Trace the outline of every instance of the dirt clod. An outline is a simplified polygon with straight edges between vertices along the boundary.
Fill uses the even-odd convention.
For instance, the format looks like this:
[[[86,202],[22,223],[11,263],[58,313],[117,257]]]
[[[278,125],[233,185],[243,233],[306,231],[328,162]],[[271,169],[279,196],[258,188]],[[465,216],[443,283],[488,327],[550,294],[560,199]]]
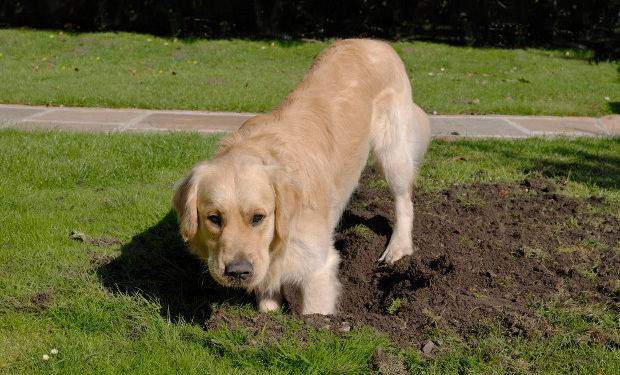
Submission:
[[[429,340],[426,343],[422,348],[422,352],[427,355],[428,355],[432,352],[435,347],[435,346],[434,342]]]

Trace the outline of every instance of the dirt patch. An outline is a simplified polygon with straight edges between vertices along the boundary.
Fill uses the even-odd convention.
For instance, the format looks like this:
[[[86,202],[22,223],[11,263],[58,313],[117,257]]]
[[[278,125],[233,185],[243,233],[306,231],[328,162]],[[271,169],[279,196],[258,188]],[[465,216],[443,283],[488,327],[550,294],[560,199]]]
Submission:
[[[249,316],[241,314],[231,314],[225,305],[214,311],[205,325],[205,329],[211,329],[226,328],[232,330],[243,330],[250,333],[247,344],[251,346],[257,346],[261,343],[268,343],[275,344],[288,334],[288,327],[281,317],[270,314],[262,314],[253,316]],[[306,339],[305,332],[301,331],[298,337],[303,343]]]
[[[48,309],[52,301],[52,293],[49,291],[40,292],[36,293],[29,298],[31,303],[37,311],[43,311]]]
[[[343,335],[350,331],[352,327],[351,323],[344,316],[328,316],[316,314],[310,315],[297,315],[298,328],[294,329],[294,325],[281,315],[275,314],[262,314],[249,316],[236,313],[226,305],[222,305],[218,309],[214,310],[203,326],[206,329],[220,329],[224,328],[232,330],[241,330],[249,333],[246,344],[253,346],[261,345],[266,342],[274,344],[279,342],[283,338],[295,336],[293,337],[303,343],[306,343],[308,338],[308,331],[302,328],[309,327],[321,331],[330,331],[338,335]]]
[[[208,86],[222,86],[226,84],[227,82],[228,81],[224,78],[222,77],[209,77],[205,78],[204,84]]]
[[[384,375],[403,375],[408,374],[402,358],[396,355],[385,352],[382,348],[373,353],[371,360],[372,365],[374,370],[376,370],[379,374]]]
[[[90,251],[87,253],[90,260],[91,265],[95,267],[99,267],[108,264],[114,260],[114,257],[111,256],[107,254],[103,254],[95,251]]]
[[[113,237],[108,237],[104,236],[100,237],[93,237],[83,233],[76,231],[72,231],[70,235],[71,239],[76,241],[85,243],[96,246],[106,247],[116,245],[118,245],[122,243],[120,239]]]
[[[620,310],[620,223],[617,218],[594,211],[606,204],[600,197],[581,201],[557,193],[562,186],[544,178],[532,178],[516,184],[477,184],[466,186],[454,186],[442,192],[426,193],[416,190],[414,194],[415,216],[413,235],[416,252],[392,266],[380,265],[377,261],[389,241],[393,220],[393,206],[389,192],[372,170],[367,170],[344,215],[336,237],[336,246],[342,257],[340,276],[343,287],[339,315],[324,321],[325,317],[303,317],[304,321],[312,326],[340,332],[344,321],[348,326],[369,325],[384,333],[401,345],[423,347],[425,334],[434,327],[447,328],[462,334],[475,333],[484,328],[487,323],[500,324],[514,336],[551,333],[552,329],[536,312],[543,302],[573,299],[604,304],[615,310]],[[299,313],[299,297],[289,292],[287,296],[293,312]],[[215,324],[222,316],[212,316],[210,324]]]

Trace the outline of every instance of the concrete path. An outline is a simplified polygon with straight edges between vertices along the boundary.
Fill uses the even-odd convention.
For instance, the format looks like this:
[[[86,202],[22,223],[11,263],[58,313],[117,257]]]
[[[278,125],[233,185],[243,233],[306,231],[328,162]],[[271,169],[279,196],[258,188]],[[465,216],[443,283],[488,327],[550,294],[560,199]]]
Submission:
[[[52,107],[13,105],[0,105],[0,128],[14,128],[30,130],[47,130],[52,129],[85,132],[145,132],[190,131],[205,133],[221,133],[236,129],[254,114],[196,111],[120,109]],[[584,136],[603,137],[620,137],[620,115],[612,115],[600,118],[584,117],[518,116],[490,115],[483,116],[461,115],[436,115],[431,117],[433,137],[452,138],[470,137],[479,138],[502,138],[553,137],[561,136],[570,137]]]

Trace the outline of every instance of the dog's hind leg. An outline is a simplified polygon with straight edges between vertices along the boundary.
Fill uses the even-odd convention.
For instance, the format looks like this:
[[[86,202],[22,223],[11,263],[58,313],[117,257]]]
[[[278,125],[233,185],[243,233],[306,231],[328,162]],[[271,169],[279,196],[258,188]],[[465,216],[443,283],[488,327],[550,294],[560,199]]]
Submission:
[[[387,182],[394,197],[395,205],[395,225],[392,236],[386,249],[378,261],[393,263],[405,256],[413,253],[412,235],[413,215],[413,206],[411,198],[411,189],[420,167],[430,140],[430,129],[428,117],[419,107],[412,103],[410,93],[406,92],[399,100],[394,100],[394,105],[388,105],[385,114],[376,126],[377,132],[373,144],[373,150],[378,166]]]

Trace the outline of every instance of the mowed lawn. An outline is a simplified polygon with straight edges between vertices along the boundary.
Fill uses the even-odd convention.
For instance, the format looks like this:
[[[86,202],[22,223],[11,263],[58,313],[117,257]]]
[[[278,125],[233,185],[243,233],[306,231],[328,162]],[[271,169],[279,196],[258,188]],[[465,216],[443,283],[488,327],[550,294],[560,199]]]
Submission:
[[[101,265],[119,257],[122,247],[169,215],[172,184],[194,163],[211,155],[218,139],[194,134],[142,135],[95,135],[4,130],[0,132],[0,197],[0,372],[9,374],[28,373],[241,373],[372,373],[372,354],[379,349],[401,356],[409,372],[458,373],[557,372],[611,374],[620,371],[620,353],[614,346],[583,340],[585,334],[597,329],[617,338],[620,333],[620,316],[617,311],[576,303],[571,307],[541,306],[540,316],[554,328],[551,336],[515,337],[494,326],[466,338],[447,332],[433,332],[433,338],[444,343],[428,358],[416,348],[401,349],[369,329],[358,326],[342,337],[316,330],[305,331],[295,319],[279,313],[290,329],[281,341],[270,341],[260,334],[252,336],[240,329],[204,329],[200,321],[185,320],[163,308],[156,298],[140,291],[124,294],[102,280]],[[530,172],[568,180],[563,193],[583,197],[605,196],[609,212],[620,217],[620,140],[582,139],[574,141],[533,139],[517,141],[485,141],[433,142],[418,185],[424,189],[437,190],[458,182],[519,181]],[[97,246],[70,239],[72,231],[119,240],[108,246]],[[235,307],[239,314],[256,315],[250,303]],[[182,271],[170,269],[171,276]],[[55,347],[59,354],[48,354]]]
[[[295,86],[318,53],[329,45],[330,41],[310,42],[294,42],[231,40],[187,40],[126,33],[104,33],[72,34],[59,32],[0,29],[0,103],[78,106],[124,107],[262,112],[271,109]],[[620,84],[615,63],[607,62],[596,63],[588,61],[586,53],[569,50],[512,49],[481,49],[420,42],[398,42],[392,43],[404,61],[414,89],[414,100],[430,113],[450,114],[461,113],[489,114],[586,115],[599,116],[619,111]]]

